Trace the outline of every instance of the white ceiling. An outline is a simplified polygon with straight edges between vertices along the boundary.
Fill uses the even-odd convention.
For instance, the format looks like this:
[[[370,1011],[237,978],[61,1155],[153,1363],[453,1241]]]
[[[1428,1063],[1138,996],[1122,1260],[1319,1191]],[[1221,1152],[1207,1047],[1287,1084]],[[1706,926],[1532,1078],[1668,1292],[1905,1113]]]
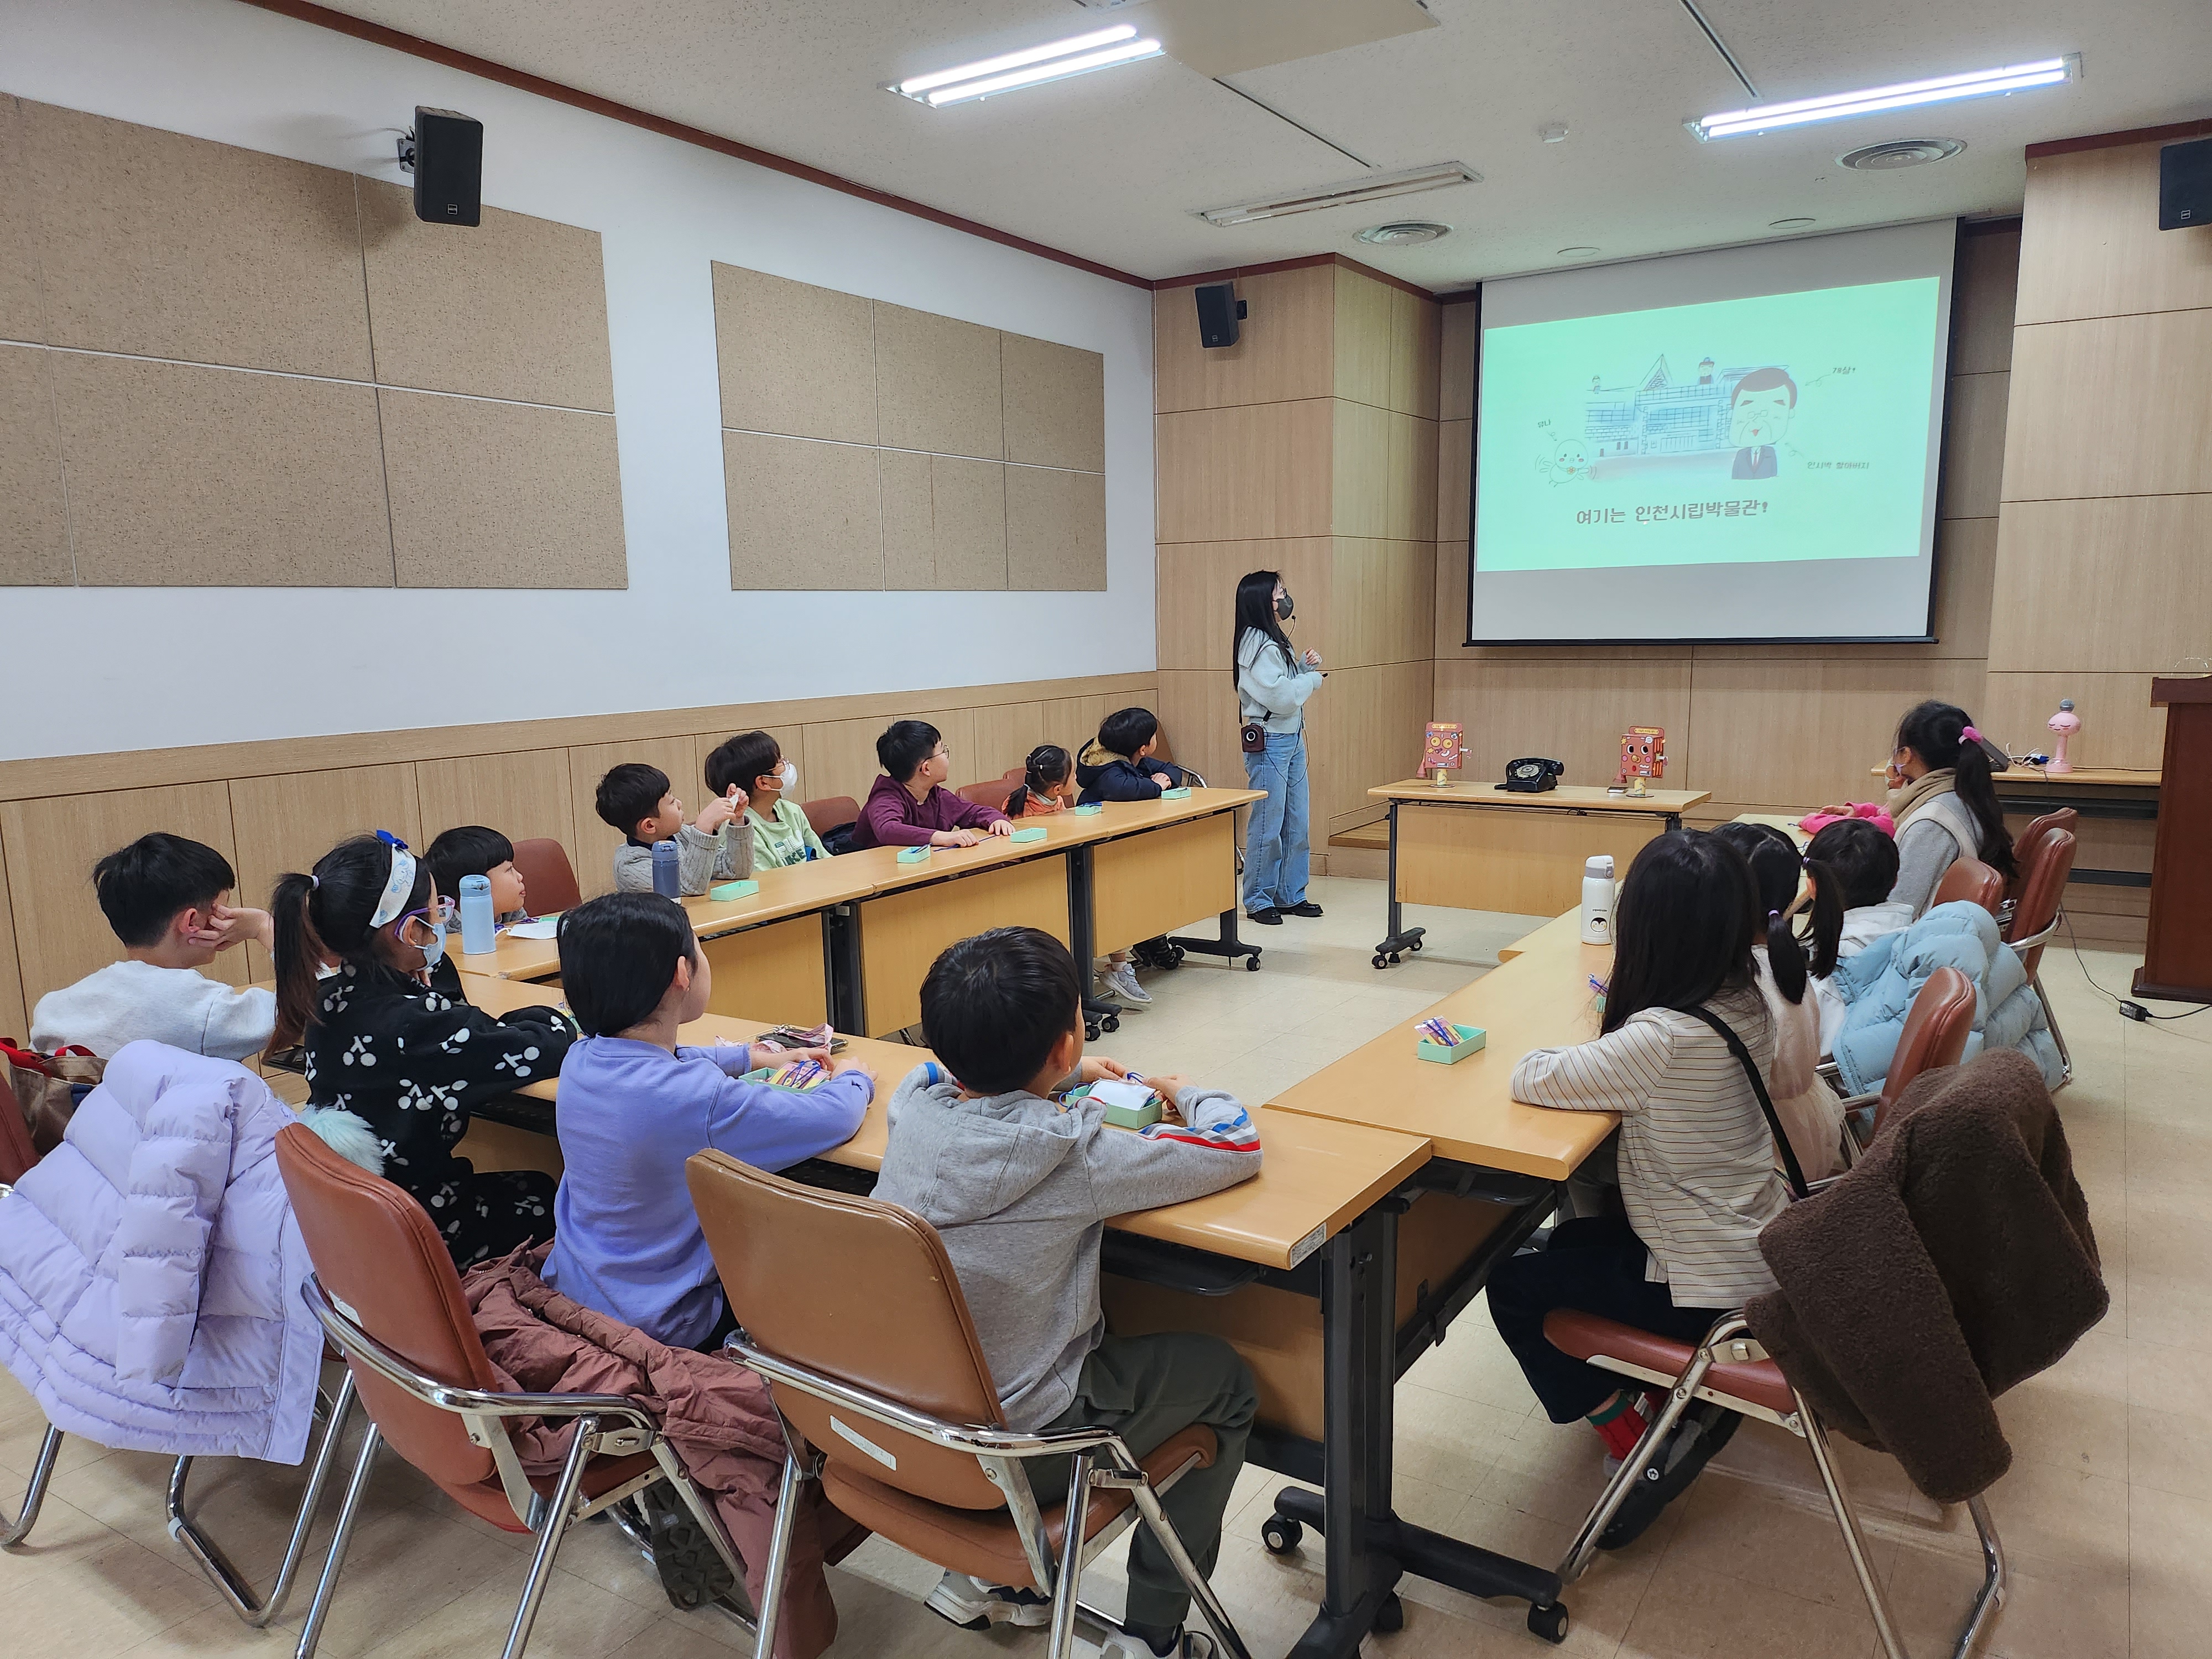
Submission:
[[[1149,278],[1338,250],[1436,290],[1563,264],[1562,246],[1591,244],[1605,259],[1771,238],[1773,220],[1808,215],[1820,231],[1928,217],[2017,210],[2027,143],[2212,116],[2212,0],[1703,0],[1703,9],[1769,101],[2081,52],[2084,79],[2062,88],[1699,145],[1683,120],[1752,102],[1677,0],[1425,0],[1443,27],[1231,77],[1243,89],[1383,171],[1462,160],[1485,177],[1479,185],[1219,230],[1193,216],[1194,210],[1345,180],[1363,170],[1343,155],[1182,64],[1163,58],[939,111],[878,90],[880,82],[1079,32],[1106,19],[1065,0],[337,0],[345,12],[834,172],[854,180]],[[1911,137],[1958,137],[1970,147],[1956,159],[1886,176],[1841,169],[1835,155],[1868,142]],[[1390,217],[1435,218],[1455,228],[1443,241],[1394,252],[1354,242],[1361,227]],[[1571,130],[1565,143],[1544,144],[1536,129],[1559,120]]]

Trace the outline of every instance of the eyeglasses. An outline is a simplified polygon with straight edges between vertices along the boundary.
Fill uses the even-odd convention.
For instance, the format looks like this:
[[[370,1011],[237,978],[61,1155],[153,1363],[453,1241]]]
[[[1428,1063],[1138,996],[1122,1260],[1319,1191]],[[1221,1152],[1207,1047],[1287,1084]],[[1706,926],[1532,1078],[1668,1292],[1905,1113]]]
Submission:
[[[399,919],[398,932],[403,939],[410,922],[418,922],[432,931],[442,932],[452,924],[457,914],[457,902],[450,896],[441,896],[431,905],[405,913]]]

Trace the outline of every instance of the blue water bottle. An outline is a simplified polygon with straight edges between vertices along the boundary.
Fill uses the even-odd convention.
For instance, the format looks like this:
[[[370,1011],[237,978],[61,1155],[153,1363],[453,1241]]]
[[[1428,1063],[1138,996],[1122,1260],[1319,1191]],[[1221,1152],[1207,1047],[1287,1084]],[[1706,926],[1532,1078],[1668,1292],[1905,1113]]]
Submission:
[[[496,925],[488,877],[479,874],[463,876],[459,881],[459,907],[464,955],[483,955],[495,950]]]
[[[657,893],[672,900],[680,901],[681,888],[678,851],[672,841],[663,841],[653,844],[652,850],[653,890]]]

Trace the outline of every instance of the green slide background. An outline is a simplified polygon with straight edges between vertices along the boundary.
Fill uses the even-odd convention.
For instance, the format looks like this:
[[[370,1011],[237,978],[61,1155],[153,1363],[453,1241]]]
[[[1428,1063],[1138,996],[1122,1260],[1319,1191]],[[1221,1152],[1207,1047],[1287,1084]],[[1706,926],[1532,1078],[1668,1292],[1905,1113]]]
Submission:
[[[1484,331],[1476,482],[1476,568],[1495,572],[1917,556],[1921,550],[1936,345],[1940,283],[1933,276],[1496,328]],[[1799,399],[1778,448],[1777,477],[1733,480],[1734,447],[1664,460],[1603,457],[1584,430],[1592,376],[1608,388],[1639,386],[1662,355],[1673,385],[1696,382],[1700,358],[1713,357],[1717,377],[1733,368],[1778,364],[1797,382]],[[1582,471],[1558,464],[1561,443],[1579,445],[1594,467]]]

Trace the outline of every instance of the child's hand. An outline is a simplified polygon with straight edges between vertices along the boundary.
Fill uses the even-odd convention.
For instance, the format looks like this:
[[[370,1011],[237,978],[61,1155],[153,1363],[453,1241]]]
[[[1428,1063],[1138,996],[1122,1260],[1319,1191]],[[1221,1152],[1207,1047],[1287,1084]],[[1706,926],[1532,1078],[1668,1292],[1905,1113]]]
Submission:
[[[872,1095],[878,1083],[877,1073],[870,1064],[857,1057],[839,1058],[830,1055],[823,1050],[807,1051],[818,1058],[834,1077],[842,1077],[850,1073],[856,1073],[868,1079]]]
[[[727,797],[711,801],[702,809],[694,822],[694,827],[705,835],[714,835],[734,817],[736,812]]]
[[[1165,1103],[1170,1115],[1181,1119],[1177,1102],[1181,1092],[1195,1086],[1190,1079],[1175,1074],[1155,1074],[1146,1076],[1144,1080]]]
[[[234,908],[217,904],[210,909],[208,924],[197,933],[195,942],[211,945],[218,952],[251,939],[274,954],[274,922],[268,911],[248,908]]]
[[[1013,826],[1010,820],[1002,817],[989,823],[988,834],[999,836],[1007,836],[1012,833]]]
[[[762,1043],[754,1046],[765,1048],[773,1047],[776,1050],[779,1064],[811,1060],[820,1065],[826,1070],[833,1070],[830,1065],[831,1056],[828,1049],[817,1047],[786,1048],[779,1045]]]
[[[1096,1083],[1106,1079],[1122,1079],[1127,1077],[1127,1067],[1121,1062],[1104,1056],[1087,1055],[1079,1063],[1077,1073],[1078,1085]]]
[[[963,848],[975,846],[981,839],[972,830],[961,829],[951,830],[942,830],[932,833],[930,845],[950,848]]]

